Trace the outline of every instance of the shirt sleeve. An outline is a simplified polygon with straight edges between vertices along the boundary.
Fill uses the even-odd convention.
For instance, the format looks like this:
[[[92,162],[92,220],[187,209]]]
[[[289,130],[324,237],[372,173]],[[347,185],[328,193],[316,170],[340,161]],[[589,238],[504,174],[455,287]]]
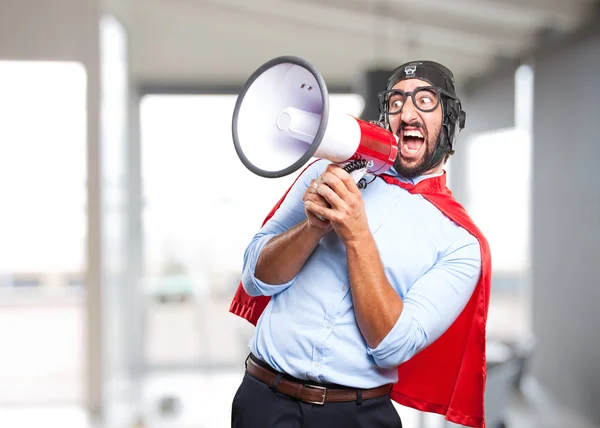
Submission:
[[[255,277],[255,270],[261,251],[272,238],[285,232],[297,224],[306,219],[302,197],[312,180],[318,178],[324,171],[330,162],[325,160],[319,160],[308,167],[298,178],[289,191],[281,205],[273,215],[253,238],[244,253],[242,272],[242,284],[246,293],[253,297],[261,295],[272,296],[283,291],[294,283],[296,278],[284,284],[266,284]]]
[[[442,335],[456,320],[470,299],[481,274],[481,255],[478,240],[463,229],[459,229],[471,238],[465,242],[438,260],[425,274],[414,283],[403,298],[403,311],[392,329],[375,349],[368,347],[368,351],[378,366],[385,368],[396,367],[411,358]]]

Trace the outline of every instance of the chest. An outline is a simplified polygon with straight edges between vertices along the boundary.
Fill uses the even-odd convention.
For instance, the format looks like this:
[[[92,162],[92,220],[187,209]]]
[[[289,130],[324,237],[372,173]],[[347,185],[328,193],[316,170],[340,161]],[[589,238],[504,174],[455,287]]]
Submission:
[[[380,180],[375,180],[375,186],[369,185],[363,192],[363,199],[370,230],[374,238],[387,278],[402,297],[414,283],[429,270],[451,249],[457,226],[421,195],[412,194],[398,187],[388,185]],[[321,242],[312,262],[317,263],[325,269],[341,278],[347,278],[347,265],[344,245],[332,231]]]
[[[405,293],[412,284],[429,270],[434,264],[440,260],[452,245],[452,240],[455,235],[456,225],[444,215],[434,206],[420,195],[412,194],[394,186],[386,186],[385,191],[366,193],[363,197],[371,231],[377,245],[380,257],[388,278],[401,294]]]

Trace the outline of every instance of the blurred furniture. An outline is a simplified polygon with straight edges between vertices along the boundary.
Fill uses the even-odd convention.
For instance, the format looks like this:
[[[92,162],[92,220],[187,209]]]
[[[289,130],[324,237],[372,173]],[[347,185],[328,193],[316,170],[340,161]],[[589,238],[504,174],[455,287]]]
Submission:
[[[507,428],[506,414],[511,394],[520,389],[521,381],[526,371],[535,347],[535,340],[530,338],[517,341],[496,340],[488,337],[487,346],[487,376],[485,394],[485,404],[486,426],[490,428]]]

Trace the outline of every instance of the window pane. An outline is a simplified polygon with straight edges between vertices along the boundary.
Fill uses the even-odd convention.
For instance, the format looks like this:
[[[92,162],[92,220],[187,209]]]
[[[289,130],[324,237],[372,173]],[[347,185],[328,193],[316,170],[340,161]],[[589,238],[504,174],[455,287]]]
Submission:
[[[488,333],[493,336],[499,336],[509,339],[521,338],[529,333],[529,302],[527,298],[527,276],[529,269],[529,249],[530,229],[529,225],[531,144],[527,133],[520,129],[507,129],[477,135],[467,143],[468,157],[468,210],[473,219],[489,241],[492,255],[492,294],[488,324]]]
[[[81,285],[83,280],[85,227],[86,73],[81,64],[69,63],[0,61],[0,187],[0,200],[3,208],[0,228],[0,339],[4,345],[0,354],[0,403],[49,402],[82,400],[83,326],[83,306]]]

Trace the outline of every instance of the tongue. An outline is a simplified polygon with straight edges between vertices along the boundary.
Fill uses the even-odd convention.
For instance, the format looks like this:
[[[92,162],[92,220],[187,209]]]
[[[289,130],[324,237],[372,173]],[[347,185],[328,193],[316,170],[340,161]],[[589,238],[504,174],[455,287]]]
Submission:
[[[415,150],[420,148],[423,141],[422,139],[415,137],[405,137],[405,143],[408,148],[412,150]]]

